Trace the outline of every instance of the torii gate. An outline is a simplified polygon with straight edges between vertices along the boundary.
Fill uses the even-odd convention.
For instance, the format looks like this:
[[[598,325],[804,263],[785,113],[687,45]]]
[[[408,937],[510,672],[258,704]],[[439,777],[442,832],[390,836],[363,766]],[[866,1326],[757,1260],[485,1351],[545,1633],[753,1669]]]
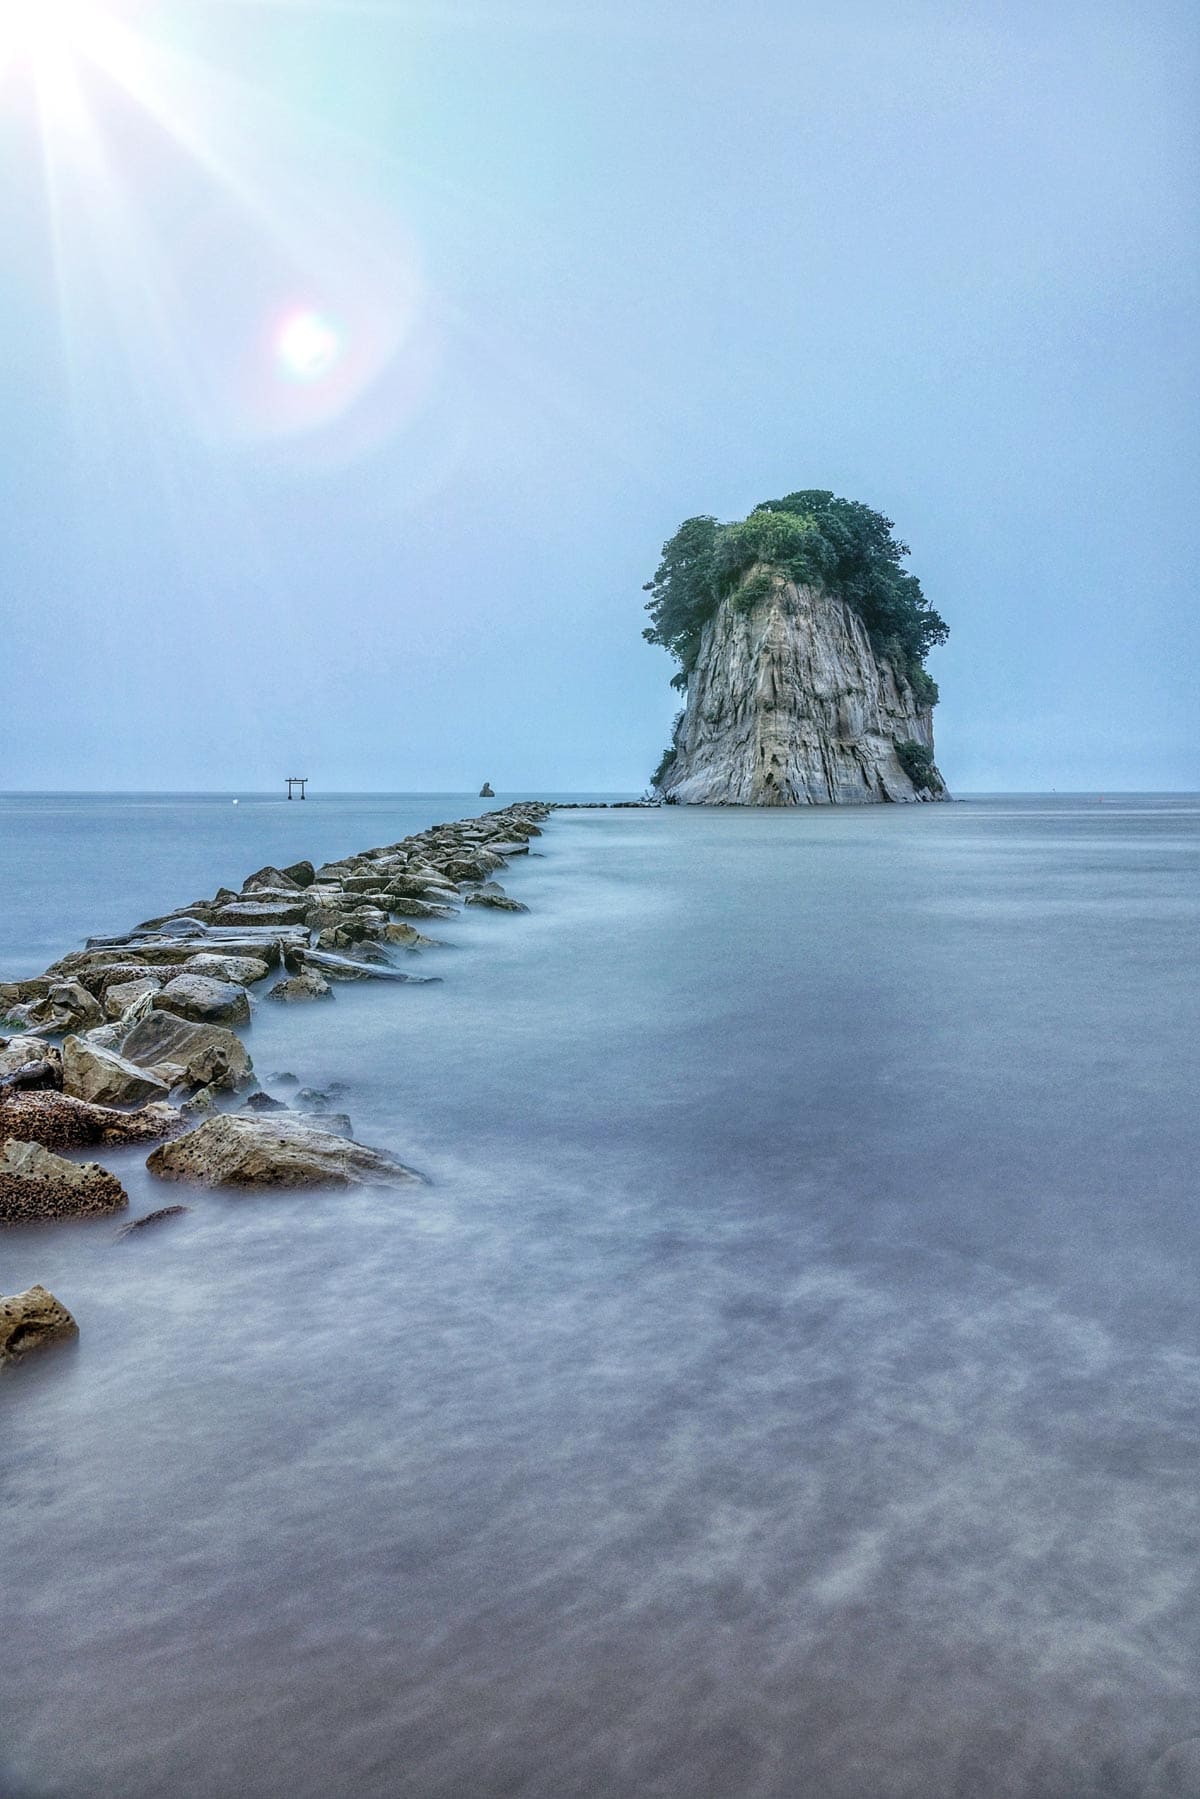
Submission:
[[[293,787],[299,787],[301,801],[306,797],[305,790],[307,777],[286,777],[286,783],[288,791],[287,796],[289,802],[293,797]]]

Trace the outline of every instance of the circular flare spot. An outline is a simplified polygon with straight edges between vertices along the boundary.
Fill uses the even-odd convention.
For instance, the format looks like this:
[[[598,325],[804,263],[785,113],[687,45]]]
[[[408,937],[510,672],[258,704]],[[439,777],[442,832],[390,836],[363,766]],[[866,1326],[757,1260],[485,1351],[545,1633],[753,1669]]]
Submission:
[[[284,371],[295,380],[317,381],[333,369],[341,357],[343,345],[340,331],[328,318],[314,310],[306,309],[289,314],[280,326],[276,341],[277,356]]]

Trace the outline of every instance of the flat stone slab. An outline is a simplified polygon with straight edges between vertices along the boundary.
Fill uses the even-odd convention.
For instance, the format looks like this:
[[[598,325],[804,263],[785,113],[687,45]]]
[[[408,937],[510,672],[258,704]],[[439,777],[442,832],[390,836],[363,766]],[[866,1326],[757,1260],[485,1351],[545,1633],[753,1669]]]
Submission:
[[[289,956],[289,966],[293,959],[302,967],[319,970],[331,980],[350,980],[377,979],[412,984],[428,984],[441,978],[410,975],[388,963],[366,962],[332,952],[300,947]]]
[[[250,900],[237,902],[223,906],[217,914],[215,922],[219,925],[232,926],[268,925],[273,926],[303,923],[310,902],[300,893],[294,901],[288,902],[269,900],[259,902]]]
[[[214,1187],[293,1189],[314,1186],[339,1186],[421,1184],[424,1178],[388,1153],[353,1142],[305,1117],[274,1114],[265,1116],[220,1115],[150,1154],[146,1168],[159,1178]]]

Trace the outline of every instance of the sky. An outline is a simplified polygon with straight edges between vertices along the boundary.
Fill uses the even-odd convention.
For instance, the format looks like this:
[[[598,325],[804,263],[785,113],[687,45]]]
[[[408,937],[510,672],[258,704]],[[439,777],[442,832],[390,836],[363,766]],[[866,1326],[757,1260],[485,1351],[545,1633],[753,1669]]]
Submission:
[[[1197,89],[1200,13],[1166,0],[779,3],[312,0],[0,0],[0,379],[5,451],[0,521],[0,789],[270,790],[296,772],[324,791],[641,790],[678,707],[667,654],[642,642],[644,583],[680,520],[701,511],[727,519],[795,488],[827,487],[888,514],[952,637],[930,660],[944,696],[935,717],[938,761],[953,790],[1200,789],[1197,564]]]

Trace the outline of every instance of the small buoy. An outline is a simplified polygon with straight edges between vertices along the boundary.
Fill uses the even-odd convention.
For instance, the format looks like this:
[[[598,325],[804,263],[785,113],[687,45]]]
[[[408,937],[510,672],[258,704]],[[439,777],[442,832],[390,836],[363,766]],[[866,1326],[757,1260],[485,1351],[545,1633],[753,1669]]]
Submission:
[[[239,801],[235,798],[232,802],[234,806],[238,805]]]

